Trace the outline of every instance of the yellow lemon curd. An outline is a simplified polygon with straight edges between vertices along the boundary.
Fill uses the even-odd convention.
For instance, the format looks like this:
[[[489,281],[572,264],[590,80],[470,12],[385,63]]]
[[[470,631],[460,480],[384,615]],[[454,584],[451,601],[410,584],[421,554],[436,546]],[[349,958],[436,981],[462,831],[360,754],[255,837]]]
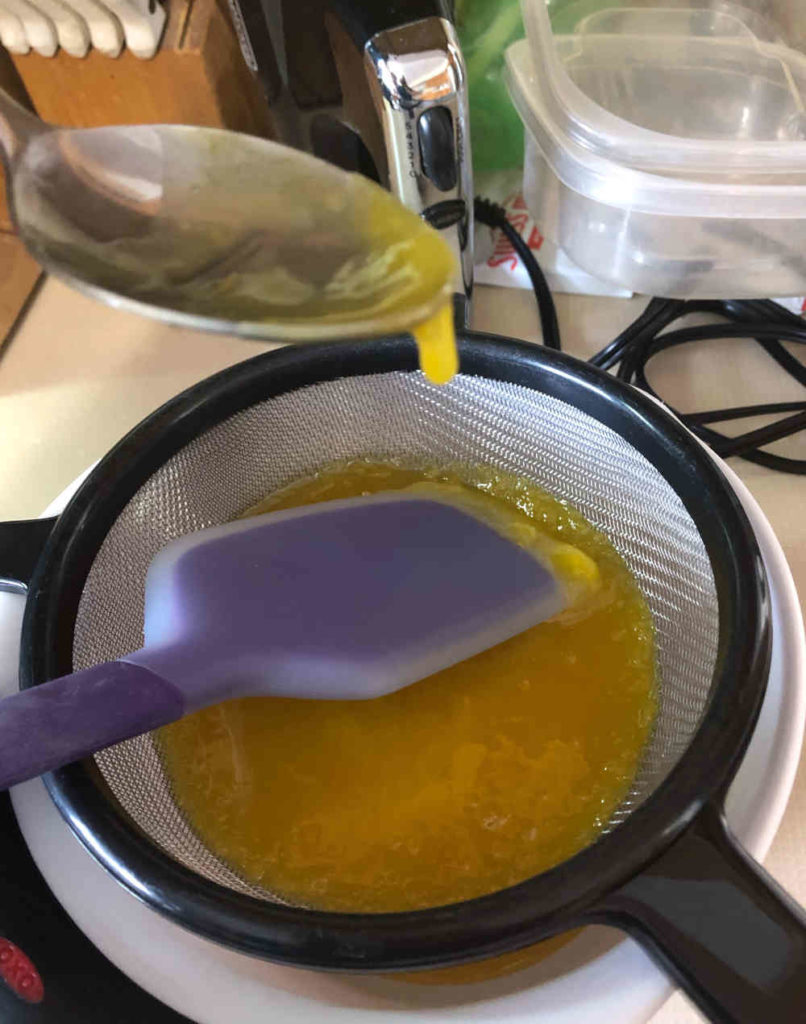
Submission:
[[[541,538],[557,572],[576,582],[575,606],[509,641],[391,695],[371,701],[330,702],[271,698],[247,698],[210,707],[161,730],[160,748],[177,799],[191,825],[210,848],[240,874],[294,905],[349,912],[403,911],[461,901],[517,883],[568,858],[595,839],[630,789],[656,712],[654,640],[650,612],[633,577],[609,541],[568,504],[527,481],[488,468],[412,466],[358,460],[335,464],[274,494],[247,514],[419,485],[425,481],[450,486],[489,504],[526,542]],[[510,970],[535,957],[516,954],[505,963]],[[455,981],[478,977],[463,967]]]

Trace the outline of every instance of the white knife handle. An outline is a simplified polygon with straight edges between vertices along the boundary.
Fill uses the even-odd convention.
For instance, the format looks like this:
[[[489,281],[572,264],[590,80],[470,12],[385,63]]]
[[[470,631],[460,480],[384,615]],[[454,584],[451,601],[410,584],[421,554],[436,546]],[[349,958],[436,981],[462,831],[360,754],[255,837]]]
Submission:
[[[142,59],[149,59],[155,55],[165,26],[166,18],[165,10],[159,0],[118,0],[103,0],[107,7],[119,18],[123,28],[127,47],[136,56]]]
[[[53,57],[58,49],[59,41],[55,25],[50,18],[45,15],[26,0],[3,0],[3,6],[18,16],[22,22],[29,44],[36,52],[45,57]]]
[[[85,57],[90,47],[90,35],[86,22],[60,0],[31,0],[31,4],[45,15],[50,18],[56,28],[59,44],[70,56]]]
[[[30,45],[21,19],[14,12],[0,6],[0,41],[6,49],[13,53],[26,54],[30,51]]]
[[[86,21],[89,30],[92,46],[107,56],[114,58],[118,57],[123,47],[124,41],[123,29],[118,18],[99,0],[63,0],[75,13]]]

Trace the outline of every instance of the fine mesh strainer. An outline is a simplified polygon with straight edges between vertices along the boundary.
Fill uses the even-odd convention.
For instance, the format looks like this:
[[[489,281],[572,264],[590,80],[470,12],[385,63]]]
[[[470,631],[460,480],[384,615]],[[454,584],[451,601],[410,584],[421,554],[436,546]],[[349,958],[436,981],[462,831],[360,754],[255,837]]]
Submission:
[[[274,490],[332,460],[353,457],[491,465],[527,478],[572,502],[620,551],[646,595],[656,627],[661,711],[634,786],[600,840],[556,868],[507,890],[449,907],[400,914],[360,915],[325,913],[285,905],[240,876],[203,844],[179,811],[151,736],[137,737],[46,777],[49,792],[81,841],[126,888],[174,921],[237,950],[291,964],[358,972],[440,966],[504,952],[588,921],[608,921],[635,933],[717,1021],[806,1020],[806,941],[802,914],[729,839],[720,802],[749,738],[764,693],[769,655],[769,625],[761,558],[741,508],[709,455],[669,415],[630,387],[560,354],[501,339],[468,334],[461,341],[462,374],[442,389],[423,380],[409,339],[271,352],[218,375],[176,398],[135,429],[95,470],[54,526],[32,577],[24,627],[22,679],[25,687],[119,656],[141,645],[145,570],[158,549],[181,534],[230,520]],[[23,578],[26,546],[44,531],[18,525],[0,532],[0,577],[10,557]]]

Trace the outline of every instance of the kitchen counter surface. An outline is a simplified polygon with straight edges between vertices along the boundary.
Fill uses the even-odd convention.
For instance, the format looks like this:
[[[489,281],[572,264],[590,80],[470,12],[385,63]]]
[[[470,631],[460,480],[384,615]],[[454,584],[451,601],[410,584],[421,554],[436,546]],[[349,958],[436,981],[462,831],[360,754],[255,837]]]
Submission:
[[[224,367],[259,353],[264,347],[236,339],[176,329],[101,305],[48,279],[13,336],[0,351],[0,520],[35,516],[84,469],[101,456],[133,425],[177,392]],[[651,378],[659,393],[684,411],[802,397],[802,389],[751,342],[715,342],[660,356],[652,364]],[[730,463],[751,490],[773,526],[789,562],[803,604],[806,593],[806,477],[787,476],[733,458]],[[602,347],[640,311],[645,301],[559,295],[557,302],[565,350],[584,359]],[[767,868],[802,904],[806,902],[806,763],[805,757],[781,828],[766,861]],[[506,289],[478,288],[473,323],[477,329],[534,340],[540,337],[532,294]],[[682,996],[676,994],[653,1019],[652,1024],[693,1024],[701,1018]],[[778,450],[806,458],[806,431]]]

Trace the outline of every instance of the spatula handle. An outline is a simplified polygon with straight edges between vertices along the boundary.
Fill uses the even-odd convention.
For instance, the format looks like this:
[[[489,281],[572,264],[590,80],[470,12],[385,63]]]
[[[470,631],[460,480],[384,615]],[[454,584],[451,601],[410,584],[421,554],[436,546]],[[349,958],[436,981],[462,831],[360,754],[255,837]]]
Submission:
[[[0,790],[64,765],[110,745],[176,720],[183,715],[185,708],[183,696],[177,688],[152,671],[139,665],[114,660],[19,692],[0,701]]]

